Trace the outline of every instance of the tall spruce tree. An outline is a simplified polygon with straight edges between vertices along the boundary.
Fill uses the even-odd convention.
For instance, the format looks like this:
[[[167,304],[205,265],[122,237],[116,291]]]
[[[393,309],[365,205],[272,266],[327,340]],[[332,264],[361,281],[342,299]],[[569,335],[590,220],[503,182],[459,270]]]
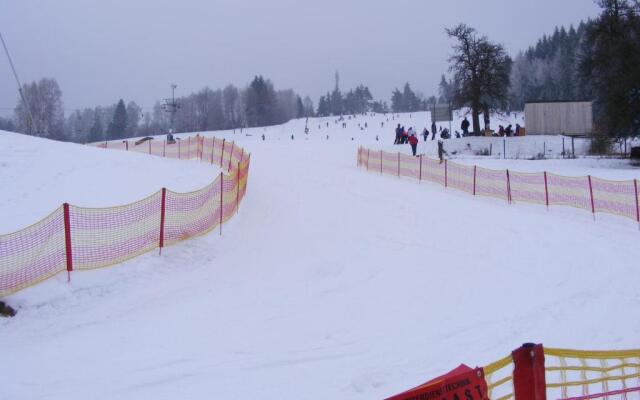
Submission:
[[[602,13],[586,30],[580,69],[581,78],[592,85],[595,96],[595,114],[598,130],[610,138],[638,136],[640,132],[640,5],[639,1],[617,0],[599,0],[598,4],[602,7]]]

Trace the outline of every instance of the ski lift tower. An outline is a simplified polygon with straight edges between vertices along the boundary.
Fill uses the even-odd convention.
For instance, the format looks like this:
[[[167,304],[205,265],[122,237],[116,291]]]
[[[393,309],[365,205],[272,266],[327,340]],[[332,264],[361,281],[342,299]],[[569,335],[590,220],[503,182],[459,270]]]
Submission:
[[[176,102],[175,97],[175,90],[178,86],[175,84],[171,84],[172,92],[172,99],[164,99],[162,107],[164,111],[170,113],[170,128],[169,133],[172,134],[174,133],[174,126],[175,114],[180,107],[180,105]]]

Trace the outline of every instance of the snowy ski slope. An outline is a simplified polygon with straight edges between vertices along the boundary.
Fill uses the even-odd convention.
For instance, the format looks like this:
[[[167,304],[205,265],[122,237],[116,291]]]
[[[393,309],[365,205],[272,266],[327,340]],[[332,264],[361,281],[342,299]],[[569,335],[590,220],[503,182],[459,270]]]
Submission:
[[[409,152],[408,146],[392,146],[393,127],[373,130],[380,116],[359,119],[345,131],[337,125],[326,128],[327,119],[309,121],[326,126],[304,137],[304,119],[280,126],[210,134],[236,141],[253,154],[247,194],[239,214],[226,225],[223,236],[211,234],[111,268],[74,274],[70,284],[63,275],[5,299],[20,310],[16,319],[0,319],[1,364],[0,399],[129,399],[224,398],[375,399],[395,394],[463,363],[481,366],[502,357],[527,340],[558,347],[614,349],[636,347],[640,331],[637,260],[640,255],[638,227],[623,218],[600,216],[595,224],[589,214],[566,208],[551,209],[477,198],[429,184],[366,173],[355,166],[357,145]],[[211,168],[192,163],[56,143],[2,132],[0,136],[1,232],[6,233],[36,221],[64,200],[94,206],[133,201],[164,185],[181,191],[200,187],[212,178]],[[616,179],[639,178],[638,172],[612,160],[528,161],[470,159],[463,161],[524,170],[545,169],[567,175],[589,174]],[[417,116],[400,115],[405,126]],[[369,131],[356,128],[366,120]]]

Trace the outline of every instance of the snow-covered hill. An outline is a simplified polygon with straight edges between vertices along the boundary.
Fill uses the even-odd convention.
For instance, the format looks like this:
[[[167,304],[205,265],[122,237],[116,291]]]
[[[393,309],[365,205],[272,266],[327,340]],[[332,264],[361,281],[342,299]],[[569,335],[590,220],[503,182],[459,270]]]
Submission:
[[[111,269],[74,273],[70,284],[63,275],[5,299],[20,310],[17,318],[0,320],[1,366],[0,399],[129,399],[224,398],[373,399],[392,395],[460,364],[483,365],[504,356],[523,342],[534,341],[563,348],[635,348],[640,329],[637,288],[638,226],[622,218],[600,216],[595,224],[590,214],[566,208],[546,209],[471,196],[434,185],[367,173],[355,167],[357,145],[376,146],[375,133],[334,126],[304,135],[304,119],[277,127],[220,133],[252,152],[248,192],[239,214],[226,225],[223,236],[212,234],[164,249],[162,256],[150,253]],[[179,190],[203,186],[214,175],[209,167],[191,163],[55,143],[2,132],[0,232],[14,230],[18,220],[30,223],[63,200],[90,205],[130,201],[164,185]],[[635,170],[590,159],[576,162],[491,161],[570,174],[589,170],[593,175],[640,176]],[[55,199],[37,189],[50,183],[62,193]],[[388,144],[394,130],[386,125],[379,138]],[[386,146],[408,152],[408,147]]]

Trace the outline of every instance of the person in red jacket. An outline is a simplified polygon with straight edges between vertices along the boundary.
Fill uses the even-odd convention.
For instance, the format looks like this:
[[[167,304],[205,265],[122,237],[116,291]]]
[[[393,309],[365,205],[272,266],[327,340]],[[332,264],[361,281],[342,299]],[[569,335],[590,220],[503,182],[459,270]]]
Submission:
[[[411,134],[408,139],[409,144],[411,145],[413,156],[416,156],[418,141],[417,136],[416,138],[415,134]]]

